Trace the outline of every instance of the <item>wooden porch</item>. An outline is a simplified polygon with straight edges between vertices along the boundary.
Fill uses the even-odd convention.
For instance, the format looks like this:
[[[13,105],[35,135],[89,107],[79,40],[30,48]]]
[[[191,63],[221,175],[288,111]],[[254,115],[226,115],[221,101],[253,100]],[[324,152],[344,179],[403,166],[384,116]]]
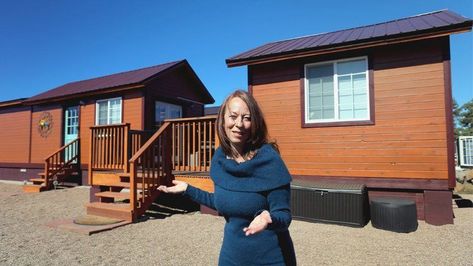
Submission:
[[[173,179],[183,180],[195,186],[208,191],[213,191],[213,185],[209,178],[210,162],[218,143],[215,133],[216,116],[206,117],[190,118],[166,120],[157,132],[130,130],[130,124],[125,124],[91,127],[91,131],[88,179],[97,200],[86,204],[88,214],[111,217],[130,221],[134,221],[148,209],[160,193],[156,188],[160,185],[169,185]]]

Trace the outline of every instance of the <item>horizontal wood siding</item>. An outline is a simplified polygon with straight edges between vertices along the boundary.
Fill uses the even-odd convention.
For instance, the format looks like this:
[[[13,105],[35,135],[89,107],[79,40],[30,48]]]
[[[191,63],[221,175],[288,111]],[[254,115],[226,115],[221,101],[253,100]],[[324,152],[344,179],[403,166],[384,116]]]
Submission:
[[[193,75],[190,70],[182,66],[172,71],[168,71],[160,74],[159,78],[149,81],[146,86],[150,94],[156,97],[163,99],[175,99],[179,96],[188,100],[200,102],[204,101],[205,97],[202,93],[201,89],[194,78],[192,78]],[[188,104],[192,104],[191,102],[187,102]]]
[[[7,109],[0,111],[0,162],[18,162],[25,163],[29,162],[30,127],[30,107],[25,108],[17,108]]]
[[[123,99],[123,119],[122,123],[130,123],[130,128],[136,130],[143,130],[144,128],[143,108],[144,103],[143,102],[143,98],[141,92],[135,92],[124,95]]]
[[[395,45],[380,49],[364,51],[358,55],[367,55],[373,64],[375,125],[367,125],[309,128],[301,128],[301,78],[304,64],[317,62],[317,57],[310,60],[250,66],[249,73],[253,93],[263,110],[268,124],[270,136],[277,140],[283,157],[292,174],[297,175],[389,178],[448,179],[447,162],[446,125],[444,90],[444,72],[442,58],[442,46],[445,40],[440,39],[412,44]],[[336,54],[332,59],[343,58]]]
[[[81,164],[88,164],[89,162],[90,137],[91,132],[90,127],[95,125],[96,113],[95,115],[96,104],[95,100],[88,100],[85,105],[80,106],[80,128],[79,134],[81,139],[80,143],[81,147]]]
[[[62,146],[63,130],[63,110],[61,106],[36,107],[35,105],[32,114],[32,118],[31,125],[32,123],[31,146],[31,163],[44,163],[45,158],[50,155]],[[44,112],[49,112],[52,116],[52,122],[53,124],[49,134],[47,137],[42,137],[38,130],[38,125],[41,118]]]

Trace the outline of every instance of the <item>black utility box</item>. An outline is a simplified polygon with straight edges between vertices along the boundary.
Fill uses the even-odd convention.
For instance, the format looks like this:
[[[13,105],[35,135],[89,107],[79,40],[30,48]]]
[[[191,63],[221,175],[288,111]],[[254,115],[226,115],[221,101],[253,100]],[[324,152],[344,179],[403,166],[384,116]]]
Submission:
[[[323,222],[340,224],[354,226],[365,226],[369,220],[369,204],[366,186],[362,184],[352,184],[330,183],[314,182],[295,180],[291,183],[291,202],[292,214],[294,218],[303,220]]]

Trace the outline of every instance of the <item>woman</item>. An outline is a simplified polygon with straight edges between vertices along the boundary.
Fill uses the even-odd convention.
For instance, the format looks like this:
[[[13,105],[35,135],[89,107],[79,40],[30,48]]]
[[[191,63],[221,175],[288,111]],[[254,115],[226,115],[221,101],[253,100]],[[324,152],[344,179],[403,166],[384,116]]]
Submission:
[[[220,145],[212,159],[210,174],[215,186],[215,193],[206,192],[180,181],[173,181],[175,186],[170,187],[160,186],[160,190],[167,193],[182,193],[199,203],[215,209],[225,217],[226,222],[224,232],[224,237],[219,259],[219,265],[295,265],[296,261],[292,241],[289,234],[288,228],[292,218],[290,210],[290,185],[291,177],[279,154],[275,144],[269,143],[266,124],[261,111],[253,97],[246,92],[238,90],[231,94],[224,102],[219,111],[217,119],[217,134],[220,141]]]

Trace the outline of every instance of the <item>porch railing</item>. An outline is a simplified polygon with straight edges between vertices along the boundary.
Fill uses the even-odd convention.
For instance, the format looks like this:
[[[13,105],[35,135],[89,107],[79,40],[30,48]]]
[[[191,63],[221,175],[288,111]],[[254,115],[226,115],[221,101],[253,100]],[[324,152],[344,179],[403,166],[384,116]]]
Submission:
[[[153,131],[130,130],[130,124],[124,123],[124,124],[91,126],[90,146],[89,163],[89,184],[92,184],[93,179],[92,171],[97,170],[121,170],[127,174],[129,171],[129,160],[153,134]]]
[[[165,122],[160,128],[132,157],[129,162],[130,164],[130,203],[133,209],[133,213],[137,213],[138,208],[146,208],[146,205],[150,203],[147,199],[151,197],[159,185],[164,184],[169,184],[171,177],[171,126],[171,122]],[[140,195],[138,195],[138,189],[140,189]]]
[[[74,140],[63,146],[56,151],[50,155],[45,159],[45,174],[44,172],[45,183],[46,187],[51,185],[55,175],[63,171],[71,165],[75,163],[79,162],[80,152],[80,137]]]
[[[203,117],[176,119],[169,119],[164,121],[171,123],[172,145],[172,154],[171,154],[173,170],[178,171],[209,171],[211,159],[218,145],[218,140],[215,129],[216,116],[206,116],[208,117]]]
[[[130,124],[126,124],[91,126],[89,166],[89,170],[112,170],[116,169],[118,170],[122,169],[126,172],[128,172],[128,158],[127,154],[128,148],[128,135],[130,128]]]

